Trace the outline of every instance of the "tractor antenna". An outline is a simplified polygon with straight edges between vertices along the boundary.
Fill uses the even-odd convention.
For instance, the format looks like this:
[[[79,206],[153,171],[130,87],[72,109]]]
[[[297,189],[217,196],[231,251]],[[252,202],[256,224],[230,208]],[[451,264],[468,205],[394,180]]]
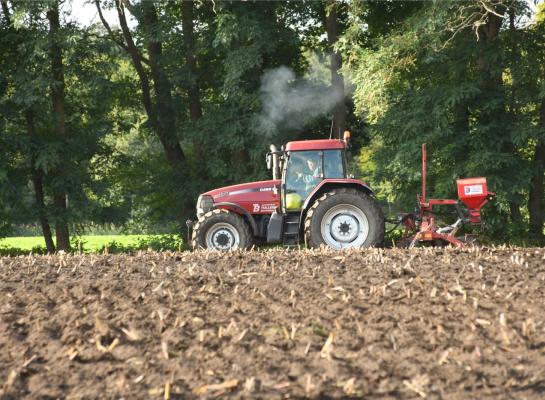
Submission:
[[[335,117],[332,117],[330,130],[330,134],[329,139],[332,139],[333,130],[334,118]]]

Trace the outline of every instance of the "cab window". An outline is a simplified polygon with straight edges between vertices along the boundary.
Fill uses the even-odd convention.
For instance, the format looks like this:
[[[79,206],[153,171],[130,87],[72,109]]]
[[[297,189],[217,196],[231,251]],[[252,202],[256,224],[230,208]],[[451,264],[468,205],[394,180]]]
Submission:
[[[344,163],[344,159],[343,155],[342,150],[323,150],[324,158],[324,178],[345,178]]]

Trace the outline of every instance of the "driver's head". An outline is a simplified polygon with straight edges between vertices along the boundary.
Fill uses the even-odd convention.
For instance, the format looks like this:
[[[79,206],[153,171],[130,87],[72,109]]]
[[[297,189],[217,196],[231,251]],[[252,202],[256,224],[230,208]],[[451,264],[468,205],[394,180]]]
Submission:
[[[313,159],[307,159],[307,165],[310,170],[314,171],[316,167],[316,161]]]

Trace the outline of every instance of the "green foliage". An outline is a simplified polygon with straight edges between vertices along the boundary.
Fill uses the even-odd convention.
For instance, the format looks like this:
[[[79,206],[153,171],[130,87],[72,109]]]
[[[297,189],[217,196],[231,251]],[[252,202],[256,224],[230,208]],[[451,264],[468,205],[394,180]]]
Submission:
[[[105,237],[105,238],[97,237],[98,241],[94,241],[93,245],[86,241],[85,237],[81,241],[75,240],[74,244],[79,246],[72,246],[79,252],[92,253],[96,252],[101,253],[110,253],[108,254],[132,252],[133,253],[141,250],[148,251],[167,251],[165,250],[178,251],[187,250],[187,247],[179,235],[168,234],[166,235],[146,235],[120,236],[115,239]],[[87,237],[88,240],[94,237]]]
[[[545,23],[545,3],[542,2],[538,4],[537,5],[536,15],[535,19],[537,23]]]
[[[402,27],[376,39],[372,45],[362,42],[349,51],[356,89],[354,94],[356,113],[370,122],[373,139],[373,181],[383,197],[397,201],[405,207],[413,205],[420,186],[420,144],[428,144],[428,186],[433,198],[456,198],[456,177],[487,176],[490,187],[498,194],[495,204],[485,211],[489,234],[496,236],[514,234],[506,228],[512,208],[523,206],[532,175],[529,156],[532,146],[531,138],[536,138],[537,103],[540,97],[538,90],[543,79],[542,66],[545,59],[542,51],[536,51],[536,45],[544,36],[533,28],[500,30],[497,38],[488,38],[483,30],[474,30],[475,20],[486,21],[486,11],[476,4],[468,6],[464,3],[428,2],[406,21]],[[516,15],[526,15],[525,3],[510,2]],[[367,153],[362,153],[359,160],[369,163]],[[444,27],[458,27],[456,31]]]
[[[14,247],[0,247],[0,257],[13,257],[23,255],[27,255],[31,254],[36,255],[42,255],[47,253],[44,246],[38,246],[31,249],[26,249]]]

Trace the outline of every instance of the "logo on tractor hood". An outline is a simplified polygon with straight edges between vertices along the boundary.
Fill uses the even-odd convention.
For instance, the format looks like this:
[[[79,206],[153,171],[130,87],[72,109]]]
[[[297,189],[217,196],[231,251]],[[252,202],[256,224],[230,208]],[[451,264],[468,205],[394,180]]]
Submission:
[[[279,181],[261,181],[263,182],[258,182],[238,185],[234,185],[229,187],[220,188],[210,191],[204,194],[212,196],[215,199],[217,199],[229,196],[233,196],[252,193],[274,193],[276,196],[280,190]]]
[[[273,211],[276,209],[277,205],[273,203],[261,204],[258,203],[254,203],[252,204],[253,208],[252,208],[254,213],[260,212]]]

